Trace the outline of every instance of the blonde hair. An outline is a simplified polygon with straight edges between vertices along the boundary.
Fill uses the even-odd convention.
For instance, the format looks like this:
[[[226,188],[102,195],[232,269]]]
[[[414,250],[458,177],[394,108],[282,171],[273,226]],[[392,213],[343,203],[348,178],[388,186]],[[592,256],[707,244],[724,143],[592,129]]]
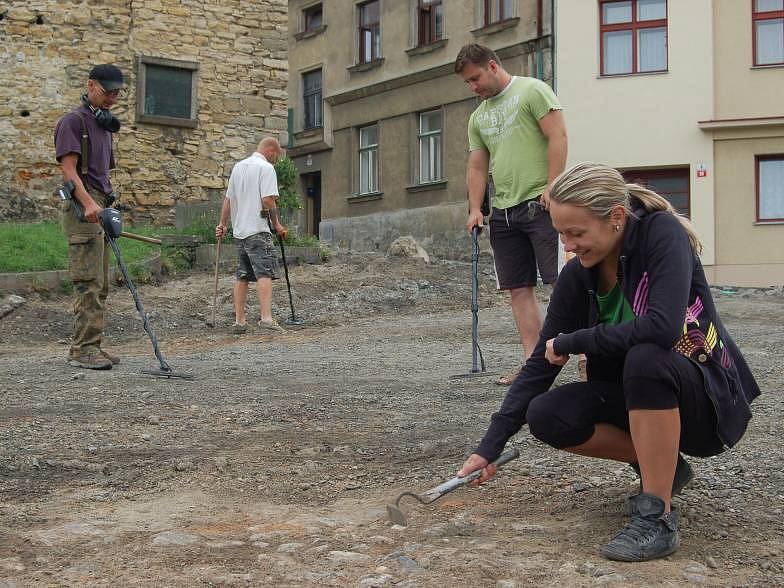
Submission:
[[[573,166],[560,174],[552,183],[550,193],[551,200],[563,204],[569,204],[586,208],[597,218],[609,221],[613,209],[617,206],[622,206],[628,216],[634,216],[633,208],[640,204],[647,212],[665,211],[674,215],[680,222],[687,234],[693,251],[699,255],[702,250],[702,245],[692,223],[685,217],[677,212],[667,200],[655,192],[637,184],[628,184],[616,169],[602,164],[584,162]]]

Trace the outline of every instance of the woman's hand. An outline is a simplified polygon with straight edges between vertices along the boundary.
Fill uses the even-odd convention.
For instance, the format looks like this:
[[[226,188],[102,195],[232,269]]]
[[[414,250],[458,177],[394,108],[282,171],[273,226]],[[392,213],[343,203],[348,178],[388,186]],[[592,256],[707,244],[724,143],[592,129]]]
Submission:
[[[497,471],[497,466],[489,463],[488,460],[473,452],[465,462],[462,467],[457,473],[457,477],[464,477],[477,470],[482,470],[481,476],[469,484],[471,486],[475,486],[483,483],[491,478]]]
[[[569,359],[569,355],[559,355],[555,352],[554,347],[554,338],[550,338],[546,343],[546,348],[545,357],[551,364],[556,365],[562,366],[567,363]]]

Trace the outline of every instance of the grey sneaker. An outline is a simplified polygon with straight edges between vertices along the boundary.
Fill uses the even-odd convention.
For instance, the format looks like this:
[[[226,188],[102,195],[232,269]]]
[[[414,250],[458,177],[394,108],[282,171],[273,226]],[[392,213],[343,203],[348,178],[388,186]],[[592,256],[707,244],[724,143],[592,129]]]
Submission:
[[[617,561],[635,562],[646,561],[664,557],[673,553],[677,550],[680,544],[678,528],[678,511],[674,509],[668,513],[664,513],[664,502],[657,496],[643,492],[638,497],[636,502],[637,510],[629,523],[602,548],[601,554],[609,559]]]
[[[694,472],[690,465],[679,452],[671,491],[671,495],[675,496],[681,493],[684,488],[694,479]],[[637,511],[636,502],[642,494],[642,482],[640,479],[640,493],[629,497],[625,501],[623,507],[623,514],[627,516],[633,516]],[[629,464],[639,476],[640,472],[639,465],[635,463]]]
[[[113,365],[117,365],[121,362],[120,358],[116,355],[114,354],[101,349],[100,354],[105,358],[109,360]]]
[[[232,327],[232,332],[235,334],[243,334],[246,332],[247,328],[247,324],[242,324],[234,323]]]
[[[265,321],[261,320],[258,323],[258,327],[263,331],[268,331],[282,333],[286,331],[274,318],[269,321]]]
[[[112,361],[104,356],[98,351],[88,351],[84,352],[73,352],[69,353],[68,362],[70,366],[87,369],[102,370],[107,370],[112,368]]]

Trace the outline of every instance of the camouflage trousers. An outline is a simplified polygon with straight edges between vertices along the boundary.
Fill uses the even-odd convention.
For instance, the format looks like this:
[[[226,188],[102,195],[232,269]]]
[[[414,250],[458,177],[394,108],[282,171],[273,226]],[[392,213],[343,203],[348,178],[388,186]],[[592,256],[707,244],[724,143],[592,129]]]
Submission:
[[[75,297],[73,309],[74,321],[71,355],[96,352],[100,349],[105,322],[105,305],[109,288],[108,272],[110,252],[100,224],[80,221],[73,212],[70,202],[65,201],[62,208],[62,226],[68,242],[69,274],[73,284]],[[94,195],[96,202],[103,207],[103,198],[99,195]]]

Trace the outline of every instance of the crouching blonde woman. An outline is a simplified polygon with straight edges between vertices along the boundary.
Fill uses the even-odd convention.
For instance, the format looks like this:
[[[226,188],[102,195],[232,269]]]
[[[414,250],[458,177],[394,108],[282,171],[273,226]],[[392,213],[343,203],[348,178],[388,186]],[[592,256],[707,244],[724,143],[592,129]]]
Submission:
[[[706,458],[720,453],[740,441],[751,415],[749,405],[760,391],[744,359],[719,319],[699,257],[701,245],[689,221],[678,215],[664,198],[638,185],[628,184],[613,167],[583,162],[563,172],[552,184],[550,214],[567,252],[576,254],[559,275],[537,346],[492,419],[481,444],[457,473],[462,476],[481,468],[480,484],[495,474],[494,460],[507,442],[526,422],[532,435],[553,447],[580,455],[628,463],[640,474],[640,493],[626,500],[623,511],[632,518],[602,549],[603,556],[620,561],[643,561],[671,555],[679,547],[678,512],[670,500],[693,478],[692,469],[682,454]],[[588,380],[550,388],[563,365],[574,355],[587,354]]]

